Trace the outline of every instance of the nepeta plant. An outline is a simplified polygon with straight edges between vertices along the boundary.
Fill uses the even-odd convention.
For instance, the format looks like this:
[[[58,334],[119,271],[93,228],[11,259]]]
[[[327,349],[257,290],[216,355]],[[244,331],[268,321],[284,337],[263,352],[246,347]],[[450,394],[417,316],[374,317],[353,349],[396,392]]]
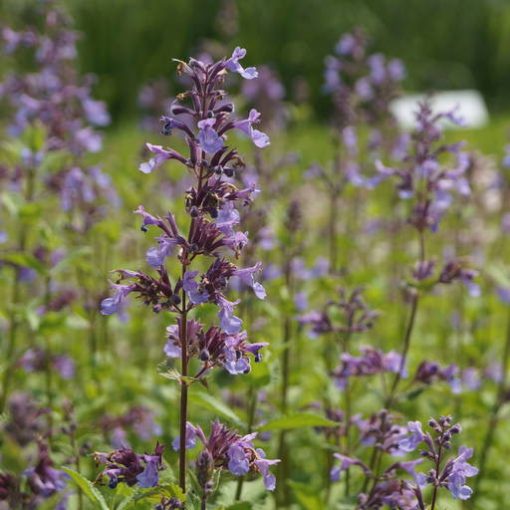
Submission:
[[[246,332],[242,330],[242,320],[234,313],[239,300],[232,301],[226,296],[230,279],[236,277],[252,289],[258,298],[265,299],[265,290],[256,280],[261,263],[245,268],[238,267],[234,262],[248,242],[247,234],[236,230],[241,218],[237,206],[248,205],[258,191],[255,186],[239,189],[233,179],[245,165],[237,150],[227,145],[227,136],[233,129],[247,134],[256,146],[262,148],[270,144],[267,135],[255,128],[261,114],[252,108],[247,119],[235,120],[232,115],[234,108],[222,87],[229,72],[236,72],[246,79],[255,79],[258,73],[254,67],[244,68],[240,62],[247,52],[237,47],[231,57],[209,64],[193,59],[188,62],[178,61],[178,72],[190,81],[190,88],[179,95],[171,107],[171,115],[162,117],[162,134],[169,135],[179,131],[183,136],[189,152],[185,155],[173,149],[151,144],[146,144],[153,157],[139,167],[147,175],[168,161],[176,161],[188,169],[195,181],[184,196],[184,211],[188,220],[184,234],[174,215],[170,212],[163,217],[150,214],[141,205],[135,212],[142,217],[142,231],[154,226],[158,231],[156,245],[147,251],[146,261],[155,271],[155,277],[140,271],[119,270],[119,282],[113,284],[114,295],[102,301],[101,312],[106,315],[121,311],[129,295],[134,294],[156,313],[165,312],[173,315],[174,321],[167,329],[167,342],[164,350],[167,357],[180,359],[180,436],[175,448],[179,450],[179,485],[186,492],[186,449],[193,444],[192,437],[197,434],[207,448],[197,461],[198,476],[201,483],[203,506],[211,491],[209,475],[225,465],[234,475],[243,475],[252,470],[262,473],[269,489],[274,489],[274,481],[268,474],[269,461],[263,461],[262,453],[250,446],[254,436],[242,438],[218,424],[213,424],[210,439],[188,422],[188,387],[196,381],[203,381],[213,368],[221,366],[233,375],[250,372],[250,359],[260,360],[260,351],[265,343],[250,343]],[[207,303],[218,308],[218,325],[205,325],[193,317],[195,310]]]
[[[351,184],[357,188],[373,189],[383,180],[379,174],[372,172],[372,160],[382,154],[389,155],[399,160],[406,146],[407,136],[400,133],[390,109],[391,100],[399,95],[401,82],[405,75],[405,70],[401,61],[397,59],[387,59],[383,54],[368,54],[368,40],[362,30],[357,29],[350,33],[343,34],[335,49],[335,55],[325,58],[324,91],[331,96],[334,105],[333,126],[333,159],[328,166],[314,165],[308,170],[308,176],[318,178],[329,196],[328,227],[330,269],[332,273],[338,270],[338,231],[340,199],[347,185]]]
[[[16,229],[4,232],[1,259],[2,267],[12,268],[11,301],[15,310],[11,313],[0,402],[0,410],[4,408],[11,384],[16,358],[20,356],[19,334],[25,327],[19,310],[25,301],[26,283],[34,283],[37,290],[30,293],[38,296],[37,314],[43,324],[45,316],[62,310],[77,298],[79,291],[57,280],[55,276],[75,241],[75,235],[83,235],[105,216],[108,209],[118,201],[109,178],[97,167],[85,164],[84,157],[100,150],[102,142],[100,134],[91,126],[103,126],[109,123],[109,117],[104,104],[92,98],[93,76],[80,76],[76,68],[76,43],[78,35],[71,27],[71,19],[51,2],[40,2],[37,10],[41,26],[25,28],[19,32],[5,26],[1,33],[4,51],[9,56],[16,56],[21,50],[29,54],[29,70],[8,72],[0,84],[0,97],[8,112],[7,130],[9,138],[3,157],[7,162],[2,168],[0,183],[2,189],[12,194],[10,206],[6,208]],[[44,338],[46,343],[44,352],[48,405],[52,404],[52,354],[49,338]],[[48,208],[54,197],[59,200],[63,219],[57,217],[50,223],[42,212],[44,207]],[[19,362],[26,363],[26,357]]]

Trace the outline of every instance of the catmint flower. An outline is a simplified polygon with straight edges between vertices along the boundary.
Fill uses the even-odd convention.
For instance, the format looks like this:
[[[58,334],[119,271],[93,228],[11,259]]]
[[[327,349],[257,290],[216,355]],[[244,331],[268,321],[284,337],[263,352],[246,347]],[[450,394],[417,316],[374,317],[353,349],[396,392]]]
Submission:
[[[28,484],[33,493],[43,497],[48,498],[54,494],[62,491],[67,486],[67,482],[69,478],[67,474],[62,471],[55,469],[49,455],[48,446],[40,442],[38,446],[39,448],[39,454],[37,464],[33,467],[26,469],[24,474],[27,478]]]
[[[424,439],[424,434],[422,428],[421,423],[417,421],[412,422],[408,422],[407,429],[407,435],[398,442],[398,448],[405,452],[413,452]]]
[[[254,357],[255,362],[262,361],[260,350],[268,343],[261,342],[252,344],[247,341],[247,332],[228,333],[215,326],[205,330],[198,321],[188,320],[187,325],[187,349],[188,355],[197,357],[202,363],[202,367],[195,377],[202,377],[216,366],[223,366],[230,374],[234,375],[248,373],[251,369],[249,354]],[[164,348],[165,354],[170,358],[179,358],[181,353],[180,336],[179,330],[180,326],[180,320],[177,325],[167,327],[168,340]]]
[[[261,114],[255,109],[251,109],[248,118],[243,120],[238,121],[234,123],[234,127],[239,130],[243,132],[250,137],[255,145],[260,148],[263,148],[269,145],[270,143],[269,137],[264,133],[258,130],[253,128],[253,124],[259,123]]]
[[[133,406],[120,416],[112,416],[108,414],[102,416],[99,422],[99,425],[104,434],[111,437],[112,446],[119,449],[129,447],[127,440],[127,430],[133,431],[139,439],[146,441],[151,439],[161,433],[161,428],[155,421],[153,412],[149,409],[143,406]]]
[[[247,52],[244,48],[236,47],[233,52],[231,57],[226,61],[226,68],[231,71],[235,72],[239,74],[244,78],[248,80],[254,79],[258,77],[258,73],[255,67],[243,68],[239,61],[245,57]]]
[[[101,302],[101,314],[106,315],[110,315],[115,313],[119,313],[122,309],[127,298],[130,293],[134,291],[135,287],[134,285],[127,285],[115,284],[111,283],[112,287],[114,290],[114,294],[112,297],[106,298]]]
[[[221,138],[213,127],[216,123],[216,119],[212,118],[199,121],[198,124],[199,132],[198,137],[198,141],[202,149],[208,154],[214,154],[222,148],[224,144],[223,139]]]
[[[371,347],[363,347],[359,350],[363,353],[358,357],[345,353],[341,354],[341,364],[333,371],[332,375],[337,386],[343,390],[349,377],[369,376],[380,373],[398,373],[400,370],[402,359],[401,355],[393,350],[386,353]],[[402,370],[402,377],[406,376],[405,367]]]
[[[465,447],[460,447],[458,456],[447,464],[444,471],[444,475],[448,489],[456,499],[466,500],[470,498],[473,492],[471,488],[466,485],[466,478],[478,475],[478,469],[467,462],[468,459],[472,457],[473,449]]]
[[[32,442],[39,436],[44,436],[47,432],[47,427],[43,418],[48,411],[39,407],[35,402],[31,396],[25,393],[17,392],[12,394],[8,402],[8,419],[3,426],[3,431],[7,434],[17,443],[21,446],[26,446]]]
[[[147,142],[146,146],[149,151],[155,155],[148,162],[140,164],[139,170],[143,173],[148,174],[160,167],[163,163],[169,160],[174,159],[186,163],[186,160],[179,154],[177,152],[170,149],[165,149],[161,146],[148,143]]]
[[[332,454],[336,459],[340,461],[340,464],[333,467],[330,472],[330,477],[332,481],[339,481],[341,473],[348,470],[351,466],[359,466],[365,473],[369,473],[370,470],[361,460],[337,453]]]
[[[190,422],[186,422],[186,438],[185,445],[186,449],[193,449],[196,445],[197,434],[197,430]],[[179,451],[180,441],[180,437],[178,436],[172,441],[172,447],[174,451]]]
[[[212,468],[219,470],[223,469],[227,470],[235,476],[243,476],[250,472],[262,474],[266,489],[271,491],[275,489],[276,484],[275,477],[268,471],[271,466],[276,464],[280,461],[267,459],[263,450],[254,447],[253,442],[257,435],[256,433],[241,436],[234,431],[216,421],[211,424],[211,432],[208,438],[198,426],[198,436],[204,446],[204,451],[200,454],[197,463],[198,477],[203,485],[210,480]],[[199,459],[207,460],[206,462]]]
[[[400,198],[412,201],[412,209],[408,220],[417,230],[422,231],[428,229],[436,231],[442,218],[453,202],[454,193],[463,196],[470,195],[470,186],[465,176],[471,164],[471,157],[461,151],[461,144],[449,145],[442,143],[443,136],[440,124],[443,119],[456,120],[453,112],[434,113],[429,100],[419,104],[416,116],[416,127],[412,140],[409,156],[403,160],[402,164],[393,168],[386,167],[380,161],[376,161],[376,168],[382,179],[392,176],[397,179],[397,191]],[[442,161],[448,155],[453,156],[455,163],[450,162],[446,164]]]
[[[98,480],[105,478],[108,480],[108,486],[112,489],[116,487],[119,483],[126,483],[129,487],[137,484],[143,488],[149,488],[157,485],[159,480],[159,471],[163,470],[162,461],[163,445],[157,444],[153,455],[139,455],[127,448],[119,449],[107,454],[96,452],[94,456],[96,463],[105,465],[104,469],[98,476]]]

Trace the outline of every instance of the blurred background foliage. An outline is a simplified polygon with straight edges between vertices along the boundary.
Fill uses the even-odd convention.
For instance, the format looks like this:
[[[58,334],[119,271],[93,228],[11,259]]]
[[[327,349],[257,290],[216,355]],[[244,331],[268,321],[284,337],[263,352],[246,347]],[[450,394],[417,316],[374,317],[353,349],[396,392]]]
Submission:
[[[316,115],[327,115],[328,103],[321,91],[324,56],[331,53],[340,34],[361,25],[373,39],[373,47],[385,54],[403,59],[409,72],[404,88],[409,91],[428,91],[445,89],[474,88],[480,90],[494,113],[510,108],[510,0],[232,0],[228,2],[216,0],[65,0],[64,2],[76,20],[76,26],[83,34],[79,48],[82,71],[96,73],[99,79],[97,95],[107,100],[115,119],[134,116],[136,109],[136,96],[142,84],[155,77],[172,77],[174,68],[170,58],[197,54],[206,39],[221,40],[232,47],[238,44],[248,48],[250,63],[268,62],[280,73],[291,100],[298,81],[305,77]],[[30,19],[27,0],[0,0],[1,19]],[[229,32],[228,24],[233,22],[238,28]]]

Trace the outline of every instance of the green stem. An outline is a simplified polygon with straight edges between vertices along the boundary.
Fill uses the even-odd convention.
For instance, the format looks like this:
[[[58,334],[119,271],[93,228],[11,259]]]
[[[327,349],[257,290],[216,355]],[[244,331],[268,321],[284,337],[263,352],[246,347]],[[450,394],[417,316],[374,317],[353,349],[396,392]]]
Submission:
[[[474,506],[474,502],[479,494],[479,487],[485,475],[488,458],[494,442],[496,430],[499,423],[499,414],[502,406],[505,401],[505,393],[507,381],[507,374],[510,358],[510,310],[509,308],[505,341],[501,363],[501,379],[498,384],[497,395],[489,416],[488,425],[481,451],[479,463],[478,462],[479,473],[475,480],[473,497],[471,499],[471,505]]]

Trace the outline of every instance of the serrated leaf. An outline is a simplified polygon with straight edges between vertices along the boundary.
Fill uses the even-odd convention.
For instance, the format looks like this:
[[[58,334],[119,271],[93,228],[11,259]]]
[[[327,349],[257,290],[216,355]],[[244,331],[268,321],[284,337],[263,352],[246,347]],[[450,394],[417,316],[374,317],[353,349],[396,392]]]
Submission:
[[[217,414],[230,421],[238,426],[243,426],[243,422],[237,414],[227,405],[225,403],[206,392],[201,391],[198,391],[190,393],[189,398],[191,402],[201,407]]]
[[[338,423],[316,414],[312,413],[300,413],[298,414],[292,414],[280,417],[270,421],[257,429],[260,431],[287,430],[292,429],[312,427],[337,427]]]
[[[95,503],[100,510],[110,510],[103,496],[95,486],[86,478],[76,471],[70,468],[64,467],[61,469],[70,476],[73,481],[83,492],[87,496],[91,502]]]

